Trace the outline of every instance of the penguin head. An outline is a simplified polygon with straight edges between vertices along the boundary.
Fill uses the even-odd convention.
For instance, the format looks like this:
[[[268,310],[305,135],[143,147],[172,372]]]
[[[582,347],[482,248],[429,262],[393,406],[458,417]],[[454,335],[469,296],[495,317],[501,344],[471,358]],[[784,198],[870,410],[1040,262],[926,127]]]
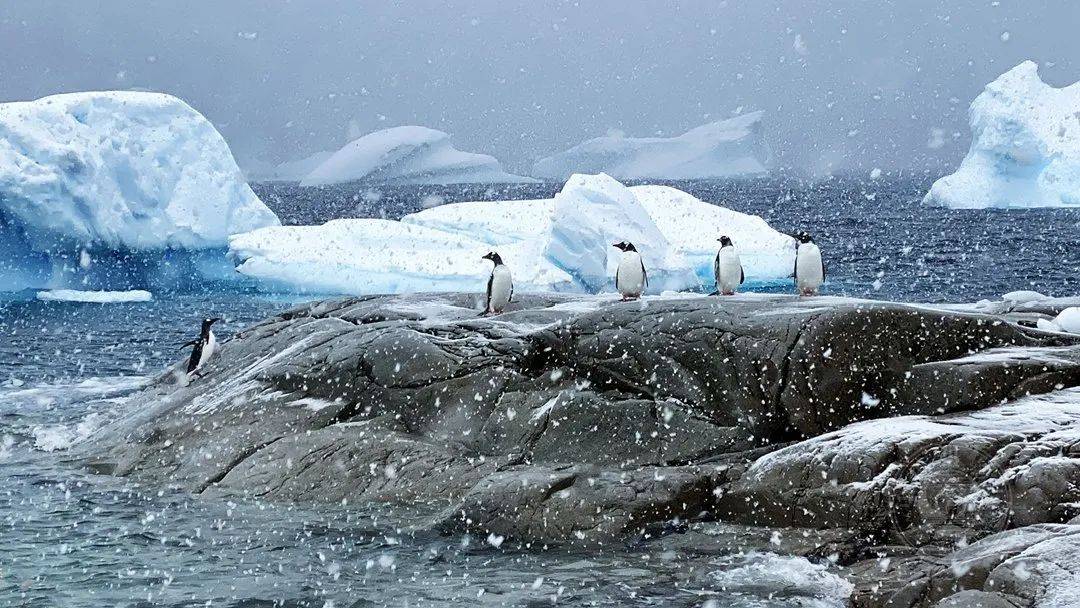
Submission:
[[[721,244],[721,248],[726,247],[734,245],[731,240],[728,236],[724,235],[717,239]]]
[[[491,260],[493,264],[497,266],[503,264],[501,257],[497,252],[492,251],[483,256],[482,255],[482,259]]]
[[[808,233],[804,231],[800,231],[795,235],[795,239],[800,243],[812,243],[813,239]]]
[[[212,324],[222,319],[218,318],[205,318],[202,323],[202,327],[203,331],[207,331],[211,328]]]
[[[611,245],[625,252],[636,252],[636,248],[631,242],[622,241]]]

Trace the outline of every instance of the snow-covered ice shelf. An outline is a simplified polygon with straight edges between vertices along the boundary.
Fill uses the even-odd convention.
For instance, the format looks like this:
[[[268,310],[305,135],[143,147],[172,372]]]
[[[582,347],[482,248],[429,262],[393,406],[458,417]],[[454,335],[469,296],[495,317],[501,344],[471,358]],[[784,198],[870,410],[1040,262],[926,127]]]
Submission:
[[[706,203],[674,188],[655,186],[628,187],[606,175],[573,175],[553,199],[459,203],[440,206],[403,217],[401,222],[373,219],[335,220],[321,226],[270,227],[231,237],[230,254],[242,274],[258,279],[270,288],[329,294],[357,294],[471,290],[481,289],[490,267],[480,256],[494,248],[512,269],[517,291],[597,292],[608,288],[620,253],[610,245],[621,240],[633,241],[642,254],[650,275],[650,293],[711,287],[712,261],[720,235],[729,235],[740,249],[749,282],[787,280],[794,262],[794,239],[773,229],[762,219]]]
[[[763,135],[762,120],[764,112],[758,111],[697,127],[679,136],[669,138],[657,137],[637,138],[621,136],[608,136],[591,139],[567,150],[542,159],[535,163],[532,173],[538,177],[561,180],[575,173],[606,173],[618,179],[701,179],[759,175],[768,173],[772,155]]]
[[[1060,89],[1046,84],[1038,76],[1038,65],[1026,60],[991,82],[970,106],[969,114],[972,142],[968,153],[955,173],[938,179],[924,198],[923,202],[955,208],[1080,207],[1080,122],[1076,119],[1080,110],[1080,82]]]

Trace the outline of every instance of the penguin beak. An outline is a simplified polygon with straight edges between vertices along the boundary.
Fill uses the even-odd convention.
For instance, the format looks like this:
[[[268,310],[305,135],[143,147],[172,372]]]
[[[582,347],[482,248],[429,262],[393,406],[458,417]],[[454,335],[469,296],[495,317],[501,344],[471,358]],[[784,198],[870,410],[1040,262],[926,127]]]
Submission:
[[[211,324],[221,321],[221,318],[212,318],[210,321]]]

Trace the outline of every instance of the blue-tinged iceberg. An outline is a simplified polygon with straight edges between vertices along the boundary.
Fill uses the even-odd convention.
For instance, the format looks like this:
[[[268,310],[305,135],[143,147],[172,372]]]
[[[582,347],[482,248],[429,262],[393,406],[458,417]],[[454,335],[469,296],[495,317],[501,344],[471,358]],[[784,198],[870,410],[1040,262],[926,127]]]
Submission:
[[[62,94],[33,101],[0,104],[0,249],[0,288],[77,286],[91,289],[141,287],[150,276],[186,281],[176,270],[205,268],[210,250],[223,251],[229,235],[279,223],[277,217],[260,201],[245,182],[224,139],[203,116],[177,98],[165,94],[127,91]]]
[[[230,253],[240,273],[258,279],[269,288],[328,294],[361,294],[430,291],[481,290],[491,265],[480,257],[494,248],[512,269],[517,291],[563,291],[591,293],[610,289],[619,253],[610,245],[621,240],[632,240],[641,252],[650,275],[650,292],[711,288],[711,269],[719,235],[731,236],[744,257],[748,281],[786,280],[794,264],[794,241],[758,218],[711,205],[673,188],[650,186],[627,188],[608,175],[574,175],[553,199],[458,203],[439,206],[404,217],[400,222],[371,219],[335,220],[324,225],[270,227],[230,237]]]
[[[401,126],[373,132],[350,142],[321,163],[302,179],[301,185],[313,186],[356,181],[375,184],[428,184],[528,182],[532,179],[506,173],[496,159],[487,155],[459,151],[451,145],[449,135],[441,131],[419,126]]]
[[[701,126],[673,138],[607,136],[588,140],[563,152],[542,159],[534,164],[533,176],[562,181],[574,173],[605,173],[619,179],[639,180],[644,179],[705,179],[763,175],[768,173],[772,155],[763,135],[762,120],[764,112],[758,111]]]
[[[991,82],[970,106],[969,115],[973,143],[957,171],[936,181],[924,198],[925,203],[955,208],[1080,207],[1080,101],[1080,82],[1060,89],[1046,84],[1039,77],[1037,63],[1025,61]]]

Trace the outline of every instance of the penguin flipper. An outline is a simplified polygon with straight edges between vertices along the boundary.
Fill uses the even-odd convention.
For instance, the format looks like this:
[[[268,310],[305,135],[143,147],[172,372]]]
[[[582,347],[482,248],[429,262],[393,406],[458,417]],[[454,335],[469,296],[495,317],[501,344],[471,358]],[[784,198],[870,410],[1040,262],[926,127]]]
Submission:
[[[742,266],[740,264],[740,285],[742,285],[745,281],[745,272]]]
[[[642,261],[641,266],[644,282],[644,288],[647,288],[649,285],[649,281],[647,272],[644,266],[643,262]]]
[[[714,277],[718,284],[720,279],[720,256],[719,251],[714,260]]]
[[[494,276],[494,272],[492,272],[487,283],[486,291],[486,295],[484,309],[485,314],[490,310]]]
[[[187,347],[190,346],[194,346],[200,341],[197,339],[193,339],[179,346],[178,349],[182,349]]]

